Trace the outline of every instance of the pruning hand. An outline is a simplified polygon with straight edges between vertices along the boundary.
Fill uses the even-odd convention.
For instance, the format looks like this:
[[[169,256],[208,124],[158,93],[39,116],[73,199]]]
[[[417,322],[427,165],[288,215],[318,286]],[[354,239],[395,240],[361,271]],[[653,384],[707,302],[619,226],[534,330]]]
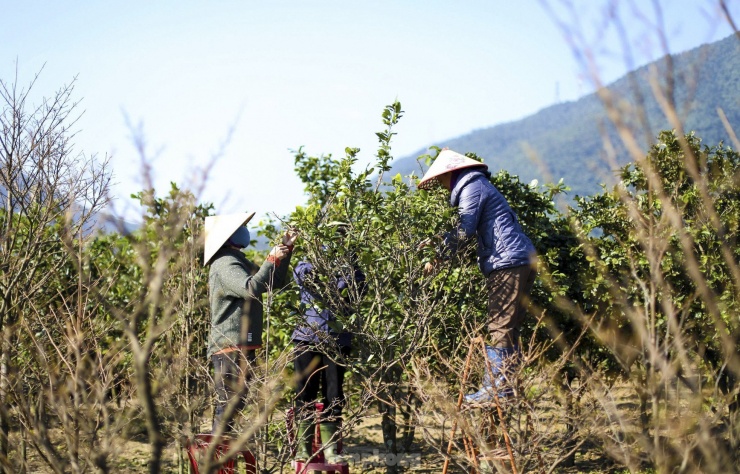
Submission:
[[[290,229],[285,232],[285,233],[282,239],[282,241],[283,245],[288,246],[293,246],[296,240],[297,240],[298,234],[296,231]]]
[[[422,249],[426,247],[428,247],[432,245],[432,238],[427,238],[423,240],[417,245],[417,249]]]
[[[270,251],[269,256],[273,257],[279,260],[281,260],[288,256],[289,252],[290,252],[289,247],[285,245],[279,244]]]

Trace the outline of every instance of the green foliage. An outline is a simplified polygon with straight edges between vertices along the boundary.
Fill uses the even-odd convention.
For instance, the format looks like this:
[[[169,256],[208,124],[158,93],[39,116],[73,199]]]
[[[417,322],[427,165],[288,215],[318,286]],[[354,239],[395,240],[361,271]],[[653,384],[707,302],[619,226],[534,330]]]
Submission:
[[[671,132],[661,132],[645,159],[626,166],[620,171],[621,183],[611,190],[576,200],[576,206],[563,215],[553,202],[557,195],[569,190],[562,182],[539,187],[525,184],[504,170],[491,177],[491,182],[503,193],[538,250],[540,275],[533,289],[531,311],[523,332],[524,343],[547,348],[545,355],[554,362],[567,350],[572,364],[565,367],[567,379],[606,368],[608,374],[636,374],[642,421],[648,420],[646,401],[656,371],[677,364],[688,349],[695,364],[711,369],[703,375],[717,379],[726,394],[737,393],[733,372],[726,370],[728,333],[737,353],[737,279],[739,210],[737,153],[723,146],[703,147],[694,133],[678,138]],[[433,240],[456,224],[456,211],[447,205],[447,193],[440,189],[415,190],[399,175],[383,180],[393,119],[387,120],[387,130],[378,134],[381,150],[374,168],[380,170],[376,183],[370,182],[371,169],[354,172],[357,150],[348,149],[344,159],[311,158],[301,151],[296,157],[297,171],[305,183],[309,203],[295,211],[288,224],[302,231],[296,256],[312,261],[320,274],[316,282],[324,302],[355,335],[354,389],[397,403],[396,407],[413,407],[407,388],[421,359],[436,377],[448,380],[452,390],[458,375],[447,361],[460,359],[470,337],[481,333],[485,323],[484,281],[478,271],[470,248],[439,268],[435,276],[425,276],[419,269],[435,257],[434,247],[418,247],[427,239]],[[339,294],[332,288],[332,275],[358,264],[367,277],[367,295],[351,288],[349,293]],[[382,406],[385,442],[395,447],[395,412]],[[347,223],[346,235],[338,235],[331,222]],[[386,107],[387,119],[400,114],[399,105]],[[432,154],[419,157],[429,165],[440,151],[433,148]],[[695,366],[676,369],[680,375]],[[657,364],[658,354],[667,360]]]
[[[457,210],[448,205],[449,193],[439,187],[429,190],[416,190],[399,175],[385,179],[393,127],[403,114],[399,103],[384,108],[383,121],[387,129],[377,134],[380,143],[377,162],[371,168],[355,171],[357,150],[348,147],[345,158],[309,157],[301,148],[296,155],[296,172],[304,182],[308,204],[295,210],[287,224],[301,231],[294,258],[312,262],[318,275],[314,283],[324,306],[333,310],[341,324],[355,334],[350,393],[358,400],[367,399],[368,395],[396,404],[406,417],[414,404],[414,392],[410,390],[415,365],[421,361],[440,378],[449,381],[451,391],[460,375],[452,370],[450,361],[460,360],[471,337],[484,333],[487,320],[486,313],[485,280],[476,266],[474,244],[442,264],[434,275],[423,275],[424,264],[435,259],[442,234],[457,225]],[[543,263],[553,275],[548,286],[539,281],[534,296],[536,305],[551,313],[561,332],[573,341],[580,333],[579,327],[561,311],[556,312],[556,296],[567,297],[577,290],[579,262],[578,242],[567,221],[557,211],[552,199],[567,188],[561,184],[540,189],[523,183],[506,172],[500,172],[491,180],[508,200],[520,217],[525,230],[534,240]],[[353,266],[358,266],[366,276],[366,293],[355,285],[340,294],[333,285],[333,277],[339,273],[350,277]],[[385,442],[393,451],[402,449],[396,443],[395,411],[384,402],[380,404]],[[527,338],[535,332],[536,318],[527,321]],[[297,312],[286,303],[282,313],[293,312],[290,321],[297,321]],[[540,329],[535,338],[550,340],[550,333]],[[431,163],[440,150],[433,149],[431,155],[420,157]],[[335,221],[346,225],[344,234],[336,232]],[[379,170],[374,182],[369,179],[374,170]],[[284,297],[294,305],[297,297]],[[405,431],[401,444],[409,442]],[[428,240],[434,245],[419,246]]]
[[[740,158],[736,152],[723,146],[707,147],[692,133],[680,138],[667,131],[661,133],[643,162],[626,165],[620,172],[621,184],[610,191],[588,198],[579,199],[574,218],[585,234],[588,245],[593,249],[590,257],[590,270],[583,279],[585,295],[597,311],[599,319],[633,342],[630,351],[619,350],[627,367],[634,359],[630,352],[646,357],[646,346],[625,307],[642,308],[654,325],[644,330],[655,334],[657,344],[669,344],[667,338],[675,337],[667,327],[670,323],[679,325],[685,341],[694,353],[707,355],[706,361],[718,368],[724,362],[721,331],[706,298],[710,294],[730,334],[736,334],[739,328],[737,320],[738,304],[736,287],[732,284],[733,270],[740,259],[737,242],[740,211],[737,180]],[[703,284],[710,292],[702,294]]]
[[[606,370],[637,380],[643,431],[649,435],[647,396],[665,404],[649,415],[672,414],[657,374],[680,379],[700,400],[697,411],[723,413],[722,397],[701,386],[706,380],[738,407],[739,300],[740,154],[722,144],[705,146],[694,132],[681,137],[664,130],[645,157],[620,169],[620,184],[592,196],[578,198],[566,215],[555,204],[556,197],[570,190],[563,182],[545,185],[526,184],[509,171],[500,171],[490,178],[509,203],[538,251],[539,271],[523,333],[524,346],[545,348],[542,366],[557,360],[556,369],[564,380]],[[205,355],[210,318],[201,240],[204,220],[214,209],[172,183],[165,197],[149,189],[134,195],[144,210],[142,226],[130,235],[74,233],[55,204],[24,204],[23,212],[0,208],[0,286],[4,339],[13,356],[2,410],[35,427],[47,415],[90,432],[90,452],[100,449],[101,419],[141,417],[149,395],[151,404],[146,427],[153,447],[165,438],[197,429],[211,397],[209,365]],[[296,208],[287,221],[262,223],[261,233],[276,240],[282,226],[300,230],[293,263],[305,258],[315,266],[314,290],[321,296],[320,304],[337,314],[337,326],[354,332],[354,349],[348,369],[350,396],[366,409],[368,401],[379,401],[385,444],[393,453],[408,449],[414,433],[396,421],[399,415],[409,419],[419,402],[420,367],[441,384],[446,396],[458,389],[459,367],[471,337],[484,333],[487,321],[484,279],[475,263],[474,244],[441,263],[430,276],[422,272],[425,264],[436,260],[440,236],[458,223],[457,210],[448,205],[448,193],[439,187],[420,191],[409,176],[391,175],[393,131],[404,112],[396,101],[384,108],[375,164],[357,170],[359,149],[347,147],[344,158],[308,155],[301,147],[295,153],[295,170],[305,187],[307,204]],[[266,296],[267,360],[285,362],[293,328],[302,321],[295,285]],[[528,387],[527,400],[546,397],[548,389],[543,384]],[[441,150],[435,147],[419,159],[430,165]],[[259,265],[266,255],[250,248],[247,257]],[[352,283],[340,292],[334,283],[340,275]],[[365,284],[352,281],[355,267],[365,273]],[[37,444],[46,436],[38,427],[29,434]],[[654,424],[652,434],[667,432],[666,425]],[[146,394],[138,403],[132,403],[134,392]],[[566,350],[570,365],[559,365]],[[279,436],[272,425],[266,436]],[[526,374],[537,374],[533,363]]]

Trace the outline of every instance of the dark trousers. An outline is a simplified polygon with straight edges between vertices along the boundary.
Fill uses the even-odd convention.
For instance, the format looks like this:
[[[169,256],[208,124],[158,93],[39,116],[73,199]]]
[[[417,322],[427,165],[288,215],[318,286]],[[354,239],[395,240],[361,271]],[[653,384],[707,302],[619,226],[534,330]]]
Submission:
[[[536,275],[536,271],[533,266],[526,265],[517,267],[493,271],[488,276],[487,280],[488,302],[488,328],[491,340],[491,345],[498,347],[512,347],[517,345],[520,334],[520,329],[525,317],[527,299],[533,285]]]
[[[227,353],[215,354],[211,357],[214,370],[215,392],[215,402],[212,431],[214,434],[221,423],[227,423],[223,433],[235,433],[236,425],[235,421],[237,413],[245,406],[245,398],[248,390],[247,383],[251,378],[252,369],[256,359],[255,350],[235,350]]]
[[[322,420],[340,422],[344,403],[343,381],[346,368],[346,359],[349,355],[350,347],[338,347],[336,351],[322,350],[308,343],[302,342],[296,342],[294,364],[295,372],[297,379],[295,403],[296,407],[296,419],[301,420],[313,416],[313,403],[315,402],[320,388],[324,409],[321,416]]]

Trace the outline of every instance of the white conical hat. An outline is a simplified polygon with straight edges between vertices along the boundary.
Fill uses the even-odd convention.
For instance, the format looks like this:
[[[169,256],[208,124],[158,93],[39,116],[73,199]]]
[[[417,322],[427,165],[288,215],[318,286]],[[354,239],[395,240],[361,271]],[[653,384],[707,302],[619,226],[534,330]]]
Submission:
[[[211,216],[205,217],[205,242],[204,265],[208,264],[210,260],[221,247],[239,227],[247,224],[255,214],[255,212],[250,213],[245,213]]]
[[[455,170],[472,167],[481,167],[488,168],[486,164],[467,157],[451,150],[446,149],[441,151],[436,159],[432,164],[416,187],[423,189],[427,188],[436,181],[438,176]]]

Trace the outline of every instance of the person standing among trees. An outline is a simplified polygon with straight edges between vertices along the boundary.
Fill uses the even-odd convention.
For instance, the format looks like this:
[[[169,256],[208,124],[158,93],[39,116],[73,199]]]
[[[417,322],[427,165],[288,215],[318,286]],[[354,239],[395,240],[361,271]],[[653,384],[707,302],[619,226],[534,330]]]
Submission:
[[[249,261],[241,250],[250,245],[250,233],[246,226],[253,216],[246,213],[205,217],[205,242],[204,265],[209,265],[209,298],[211,313],[211,323],[207,354],[213,363],[216,397],[213,420],[212,432],[234,432],[235,427],[234,416],[243,406],[252,367],[256,359],[255,351],[262,346],[263,311],[262,294],[282,286],[286,278],[296,234],[289,231],[282,237],[282,243],[274,247],[260,268]]]
[[[523,231],[507,201],[491,182],[487,165],[445,148],[438,156],[417,186],[424,189],[436,181],[451,192],[450,205],[458,207],[460,221],[457,229],[444,235],[442,253],[447,259],[454,254],[473,236],[477,236],[477,257],[479,268],[487,278],[488,316],[489,345],[486,345],[486,355],[492,370],[485,370],[481,389],[465,397],[465,403],[485,403],[493,400],[494,394],[504,397],[513,395],[513,391],[507,379],[517,365],[520,353],[518,342],[522,323],[525,315],[525,299],[531,289],[536,276],[535,263],[535,248]],[[433,273],[435,265],[429,261],[424,268],[426,274]]]
[[[336,444],[345,400],[343,386],[346,364],[351,348],[352,334],[344,329],[321,295],[317,270],[312,263],[304,260],[294,268],[294,278],[299,287],[300,307],[303,320],[295,329],[292,335],[294,345],[294,366],[296,377],[295,418],[297,422],[297,446],[295,460],[305,462],[311,457],[313,432],[313,405],[321,386],[321,391],[324,408],[320,416],[320,432],[325,460],[329,464],[337,464],[344,461],[336,452]],[[350,298],[360,284],[359,291],[363,293],[365,276],[353,262],[351,267],[337,269],[330,277],[330,296],[336,296],[334,307],[339,306],[345,317],[352,312]],[[334,223],[341,240],[346,234],[346,224]]]

